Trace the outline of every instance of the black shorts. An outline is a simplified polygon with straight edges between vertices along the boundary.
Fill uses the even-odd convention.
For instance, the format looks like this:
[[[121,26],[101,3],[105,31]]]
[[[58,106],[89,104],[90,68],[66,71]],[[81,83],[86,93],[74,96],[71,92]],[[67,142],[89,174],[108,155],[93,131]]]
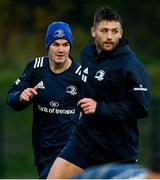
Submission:
[[[97,158],[98,154],[92,154],[90,150],[88,153],[89,146],[80,146],[75,139],[70,138],[67,145],[65,146],[58,156],[58,157],[62,158],[66,160],[83,169],[86,169],[87,167],[99,165],[105,163],[101,160],[104,159],[102,154],[101,153],[98,155],[102,157],[101,158]],[[94,149],[94,147],[91,148]]]
[[[86,155],[81,149],[77,143],[72,139],[70,139],[68,143],[63,149],[58,156],[58,157],[62,158],[66,160],[83,169],[87,168],[86,167],[90,166],[89,161]]]
[[[120,160],[115,159],[114,157],[109,154],[109,152],[105,151],[103,152],[101,148],[100,147],[96,147],[96,145],[93,147],[92,145],[92,151],[88,151],[89,147],[90,146],[83,147],[80,146],[75,139],[71,139],[71,137],[68,143],[60,153],[60,154],[57,156],[66,160],[83,169],[85,169],[91,166],[95,166],[97,165],[104,164],[112,162],[132,163],[136,163],[136,159]],[[90,143],[88,144],[90,145]]]

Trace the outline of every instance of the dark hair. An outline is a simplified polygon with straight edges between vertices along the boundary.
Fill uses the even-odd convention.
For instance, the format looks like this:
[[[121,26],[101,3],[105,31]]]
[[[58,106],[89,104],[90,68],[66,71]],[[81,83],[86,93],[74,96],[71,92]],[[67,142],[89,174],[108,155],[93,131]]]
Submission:
[[[93,26],[96,26],[100,21],[105,20],[110,20],[108,21],[114,20],[120,22],[120,23],[122,27],[122,20],[120,16],[117,12],[117,11],[113,9],[108,6],[104,7],[102,7],[97,10],[94,16],[94,19]]]

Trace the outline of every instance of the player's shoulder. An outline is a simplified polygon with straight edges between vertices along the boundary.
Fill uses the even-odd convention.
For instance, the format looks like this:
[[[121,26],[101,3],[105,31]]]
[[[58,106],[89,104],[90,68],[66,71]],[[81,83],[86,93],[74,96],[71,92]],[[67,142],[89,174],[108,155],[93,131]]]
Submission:
[[[28,65],[32,70],[36,69],[43,68],[47,67],[48,63],[48,57],[46,56],[42,56],[40,57],[36,57],[33,59],[28,61]]]
[[[72,61],[72,66],[74,73],[80,76],[81,74],[81,68],[82,66],[78,63],[76,61]]]
[[[91,52],[94,46],[94,43],[88,43],[84,45],[81,50],[81,53],[86,53],[86,54],[90,53],[90,50]]]

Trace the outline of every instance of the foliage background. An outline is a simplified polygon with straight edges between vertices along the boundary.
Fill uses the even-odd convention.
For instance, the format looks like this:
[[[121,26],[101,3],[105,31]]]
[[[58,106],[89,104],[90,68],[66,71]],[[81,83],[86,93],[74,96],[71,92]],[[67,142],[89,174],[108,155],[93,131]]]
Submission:
[[[160,1],[156,0],[140,0],[142,1],[134,0],[95,0],[91,1],[87,0],[60,0],[52,0],[48,1],[42,0],[0,0],[0,70],[1,74],[0,79],[0,108],[1,106],[0,119],[0,178],[36,178],[37,174],[33,162],[31,138],[32,118],[31,107],[19,113],[13,111],[6,103],[7,92],[11,85],[17,78],[23,70],[27,61],[36,57],[46,55],[44,40],[47,27],[52,21],[65,21],[70,24],[74,37],[74,44],[72,50],[72,54],[79,62],[79,54],[80,50],[85,43],[92,40],[90,34],[90,29],[93,19],[93,15],[98,7],[108,5],[117,10],[121,15],[124,22],[125,35],[129,40],[131,47],[148,70],[151,77],[152,87],[151,116],[147,119],[140,121],[140,159],[139,163],[146,165],[151,156],[160,149],[160,136],[158,133],[158,127],[160,124],[159,116],[160,108],[160,77],[160,63],[159,59],[160,55],[159,35],[160,29],[160,18],[159,14],[160,10]]]

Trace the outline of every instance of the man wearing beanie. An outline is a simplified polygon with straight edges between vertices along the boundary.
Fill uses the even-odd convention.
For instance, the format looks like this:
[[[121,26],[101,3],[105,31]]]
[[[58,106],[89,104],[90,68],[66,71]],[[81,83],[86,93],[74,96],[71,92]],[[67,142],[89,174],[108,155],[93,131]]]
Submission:
[[[24,109],[28,106],[33,103],[33,125],[32,136],[35,164],[37,168],[40,178],[46,178],[53,162],[62,149],[66,144],[68,140],[73,128],[74,128],[79,116],[79,109],[76,107],[78,99],[81,85],[80,80],[80,71],[81,67],[72,59],[70,55],[70,51],[72,44],[73,39],[71,31],[69,25],[63,22],[54,22],[49,25],[47,30],[45,42],[45,46],[48,52],[48,56],[38,57],[30,61],[27,65],[24,71],[18,79],[14,83],[11,87],[8,93],[8,103],[14,110],[19,111]]]

